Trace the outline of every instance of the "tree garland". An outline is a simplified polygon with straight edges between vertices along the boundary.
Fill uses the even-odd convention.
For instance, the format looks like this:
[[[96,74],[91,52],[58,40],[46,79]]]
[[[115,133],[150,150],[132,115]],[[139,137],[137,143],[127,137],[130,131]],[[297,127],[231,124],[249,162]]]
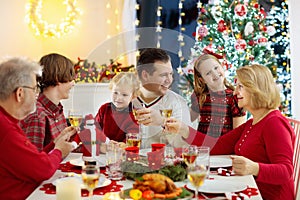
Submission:
[[[64,35],[71,33],[77,24],[79,24],[78,15],[82,14],[80,9],[76,7],[76,0],[67,0],[62,3],[67,6],[66,11],[66,17],[61,20],[61,23],[57,24],[50,24],[45,20],[42,19],[42,13],[41,15],[42,5],[42,0],[30,0],[28,4],[26,6],[26,21],[29,25],[35,32],[36,35],[39,36],[58,38],[62,37]]]

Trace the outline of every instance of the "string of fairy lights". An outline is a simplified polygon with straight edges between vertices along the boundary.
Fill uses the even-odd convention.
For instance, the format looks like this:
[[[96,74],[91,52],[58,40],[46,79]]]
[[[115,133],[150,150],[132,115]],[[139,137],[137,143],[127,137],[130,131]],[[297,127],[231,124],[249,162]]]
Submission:
[[[47,22],[47,20],[43,19],[42,11],[43,7],[43,1],[41,0],[30,0],[26,5],[26,10],[25,21],[33,30],[36,36],[40,36],[54,38],[59,38],[72,32],[75,28],[80,22],[78,18],[82,13],[82,11],[77,7],[77,3],[76,0],[67,0],[63,1],[63,3],[66,7],[66,17],[62,18],[60,23],[58,24],[52,24]]]

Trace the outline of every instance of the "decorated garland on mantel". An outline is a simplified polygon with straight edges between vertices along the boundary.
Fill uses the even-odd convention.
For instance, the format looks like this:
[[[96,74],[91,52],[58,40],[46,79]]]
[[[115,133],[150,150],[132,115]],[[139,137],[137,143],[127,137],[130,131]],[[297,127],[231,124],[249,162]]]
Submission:
[[[62,18],[60,23],[58,24],[51,24],[42,18],[42,14],[41,12],[43,4],[43,0],[29,0],[29,1],[26,5],[26,15],[25,19],[29,26],[35,31],[35,35],[40,36],[55,38],[59,38],[70,33],[74,30],[76,25],[79,24],[78,16],[81,14],[81,10],[76,6],[76,0],[66,0],[62,3],[67,6],[66,7],[66,17]]]
[[[74,67],[76,76],[75,78],[75,82],[78,83],[108,83],[114,76],[120,72],[135,72],[135,68],[134,65],[126,66],[124,66],[120,63],[111,59],[110,60],[110,64],[108,65],[105,64],[99,65],[94,62],[90,62],[86,59],[82,59],[78,58],[78,62],[76,63]]]

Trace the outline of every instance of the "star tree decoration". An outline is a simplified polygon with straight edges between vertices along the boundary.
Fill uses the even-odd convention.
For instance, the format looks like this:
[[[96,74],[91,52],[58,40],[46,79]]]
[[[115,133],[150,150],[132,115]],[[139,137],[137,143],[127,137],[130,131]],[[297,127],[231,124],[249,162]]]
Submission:
[[[278,85],[281,90],[281,100],[282,100],[280,109],[282,113],[287,116],[291,116],[291,84],[290,61],[290,44],[289,29],[288,6],[288,1],[284,0],[271,8],[266,19],[267,22],[275,27],[276,31],[274,35],[269,38],[272,43],[272,47],[274,48],[274,52],[276,60],[277,72],[276,80]]]
[[[181,80],[192,84],[186,77],[194,76],[191,72],[193,68],[193,63],[196,58],[204,53],[214,54],[226,68],[226,76],[229,81],[233,82],[236,69],[245,65],[257,63],[264,65],[270,68],[275,78],[276,75],[275,58],[269,39],[276,31],[274,26],[266,24],[266,18],[267,14],[262,6],[257,3],[257,1],[249,0],[241,0],[237,1],[225,0],[219,0],[221,1],[216,1],[212,4],[209,3],[202,6],[199,11],[198,24],[196,30],[195,37],[196,41],[194,46],[191,50],[191,58],[186,65],[178,69],[179,74],[183,75]],[[194,88],[190,87],[190,91]]]

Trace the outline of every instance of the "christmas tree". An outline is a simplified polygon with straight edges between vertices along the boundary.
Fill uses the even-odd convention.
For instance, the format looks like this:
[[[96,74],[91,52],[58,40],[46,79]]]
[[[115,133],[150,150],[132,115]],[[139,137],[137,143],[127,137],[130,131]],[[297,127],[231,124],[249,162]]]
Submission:
[[[290,50],[289,29],[288,6],[287,1],[280,1],[277,5],[272,7],[267,16],[266,21],[270,24],[274,26],[277,32],[269,39],[272,43],[272,47],[274,48],[274,52],[276,60],[277,72],[276,80],[279,87],[281,91],[281,98],[282,100],[280,109],[282,113],[283,113],[287,116],[291,116],[291,82],[290,63],[289,65],[290,59]]]
[[[189,96],[192,90],[193,70],[193,65],[194,59],[204,53],[209,53],[214,55],[220,59],[226,68],[226,75],[229,81],[233,81],[236,69],[242,66],[254,63],[258,63],[266,66],[270,68],[274,76],[276,76],[276,67],[274,67],[275,60],[269,37],[277,32],[274,27],[266,25],[266,17],[267,15],[263,7],[259,5],[256,1],[242,1],[220,0],[219,2],[215,1],[211,4],[202,5],[199,11],[198,25],[196,31],[195,38],[196,40],[194,48],[191,50],[192,54],[192,58],[187,62],[186,66],[180,67],[177,71],[184,76],[179,83],[179,87],[183,90],[182,95],[185,96]]]

